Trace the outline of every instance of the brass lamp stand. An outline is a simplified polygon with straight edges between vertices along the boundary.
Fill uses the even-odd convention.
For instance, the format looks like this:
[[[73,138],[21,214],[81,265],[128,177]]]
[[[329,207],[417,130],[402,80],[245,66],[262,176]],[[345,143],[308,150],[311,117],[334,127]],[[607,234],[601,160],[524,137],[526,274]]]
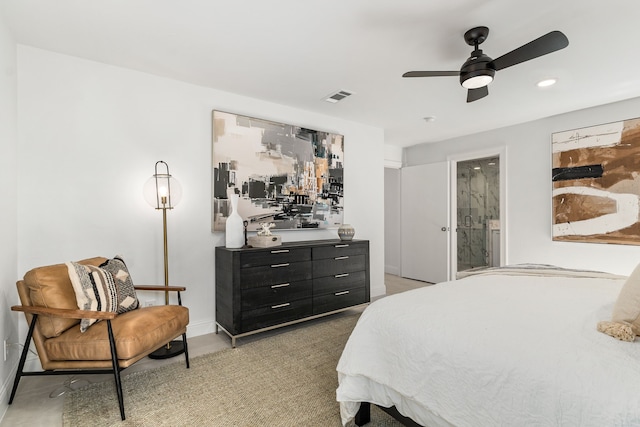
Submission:
[[[168,165],[162,161],[157,161],[155,167],[155,174],[146,182],[144,191],[146,200],[157,210],[162,210],[163,218],[163,236],[164,258],[164,281],[165,287],[169,287],[168,258],[167,221],[167,210],[172,209],[178,203],[181,196],[181,189],[179,183],[170,175]],[[175,340],[168,343],[154,352],[150,353],[148,357],[152,359],[167,359],[178,355],[184,353],[184,343],[180,340]],[[158,173],[158,165],[165,165],[166,173]],[[165,289],[165,305],[169,305],[169,292]]]

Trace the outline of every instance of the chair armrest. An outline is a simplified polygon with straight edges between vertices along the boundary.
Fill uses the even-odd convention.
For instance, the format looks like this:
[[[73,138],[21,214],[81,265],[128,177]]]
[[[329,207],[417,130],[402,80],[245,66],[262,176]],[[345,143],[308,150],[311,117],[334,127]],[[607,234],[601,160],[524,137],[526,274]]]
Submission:
[[[50,316],[63,318],[82,319],[88,318],[91,319],[98,319],[109,320],[114,319],[117,315],[117,313],[111,312],[105,312],[82,310],[63,309],[32,306],[12,306],[10,310],[23,312],[31,314]]]
[[[175,291],[177,292],[186,291],[186,287],[178,286],[173,286],[153,285],[135,285],[134,288],[136,290],[160,291]]]

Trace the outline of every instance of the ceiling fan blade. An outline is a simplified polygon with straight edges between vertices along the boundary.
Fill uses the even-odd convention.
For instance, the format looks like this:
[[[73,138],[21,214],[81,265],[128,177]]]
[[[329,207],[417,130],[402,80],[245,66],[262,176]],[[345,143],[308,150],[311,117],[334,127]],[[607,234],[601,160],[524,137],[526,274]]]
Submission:
[[[403,74],[402,77],[429,77],[450,76],[459,76],[461,72],[457,71],[410,71]]]
[[[566,36],[561,31],[552,31],[518,48],[495,59],[491,63],[496,71],[548,54],[564,48],[568,46],[569,42]]]
[[[467,103],[469,103],[480,99],[485,97],[489,94],[487,85],[476,89],[469,89],[468,92],[467,99]]]

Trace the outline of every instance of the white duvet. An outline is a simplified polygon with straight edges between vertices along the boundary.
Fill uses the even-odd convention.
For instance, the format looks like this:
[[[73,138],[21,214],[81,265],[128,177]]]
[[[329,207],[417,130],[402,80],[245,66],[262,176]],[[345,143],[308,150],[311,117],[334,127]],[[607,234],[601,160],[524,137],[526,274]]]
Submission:
[[[640,426],[640,342],[621,342],[596,331],[597,321],[610,319],[613,305],[624,282],[623,278],[604,274],[596,278],[548,275],[514,275],[495,272],[431,286],[383,298],[373,303],[365,310],[347,343],[337,367],[339,382],[336,399],[340,402],[343,425],[354,417],[362,400],[389,407],[394,404],[401,413],[423,425],[434,426]]]

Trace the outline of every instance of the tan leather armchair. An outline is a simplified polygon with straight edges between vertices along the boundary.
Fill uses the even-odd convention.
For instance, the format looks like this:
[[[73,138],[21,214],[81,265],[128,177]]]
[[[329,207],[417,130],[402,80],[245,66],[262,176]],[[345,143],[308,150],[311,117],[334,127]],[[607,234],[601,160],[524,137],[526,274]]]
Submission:
[[[125,418],[120,372],[181,335],[184,345],[186,367],[189,368],[186,330],[189,320],[188,308],[182,306],[180,294],[186,288],[177,286],[135,286],[136,291],[144,290],[177,292],[179,305],[162,305],[138,308],[121,314],[110,312],[88,311],[78,309],[74,290],[65,263],[36,268],[26,273],[24,279],[17,282],[18,292],[22,305],[12,307],[12,311],[20,311],[25,313],[29,329],[20,360],[9,402],[13,402],[21,376],[113,373],[115,381],[121,418]],[[32,338],[44,371],[24,372],[24,366]],[[101,319],[85,332],[80,331],[79,323],[82,318]],[[105,262],[107,258],[98,257],[80,261],[78,263],[97,266]]]

